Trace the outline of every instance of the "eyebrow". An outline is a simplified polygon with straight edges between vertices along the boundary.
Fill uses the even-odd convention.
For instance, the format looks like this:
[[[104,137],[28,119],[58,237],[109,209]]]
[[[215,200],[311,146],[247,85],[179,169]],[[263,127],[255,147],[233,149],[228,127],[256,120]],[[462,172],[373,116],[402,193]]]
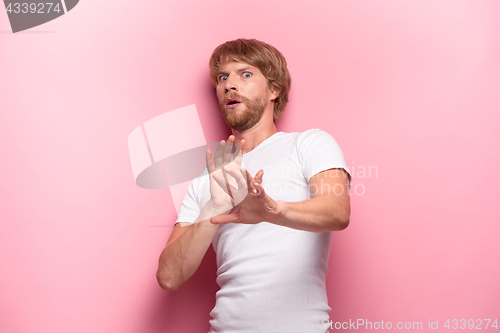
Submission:
[[[236,71],[239,72],[244,72],[250,70],[255,70],[255,68],[251,66],[247,66],[242,68],[241,68]],[[228,74],[229,73],[221,71],[217,73],[217,76]]]
[[[242,72],[250,70],[253,70],[253,67],[249,66],[245,67],[240,69],[236,71],[241,72]]]

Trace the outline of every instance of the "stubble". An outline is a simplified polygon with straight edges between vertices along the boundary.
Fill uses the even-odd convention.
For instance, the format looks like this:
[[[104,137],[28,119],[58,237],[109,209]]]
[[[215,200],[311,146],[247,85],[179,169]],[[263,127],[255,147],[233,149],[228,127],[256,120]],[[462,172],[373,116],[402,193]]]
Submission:
[[[251,128],[259,122],[265,110],[265,106],[264,98],[261,96],[251,100],[235,93],[227,95],[223,100],[219,102],[219,106],[221,114],[228,126],[234,130],[242,132]],[[226,109],[226,101],[231,98],[239,99],[242,103],[235,109]]]

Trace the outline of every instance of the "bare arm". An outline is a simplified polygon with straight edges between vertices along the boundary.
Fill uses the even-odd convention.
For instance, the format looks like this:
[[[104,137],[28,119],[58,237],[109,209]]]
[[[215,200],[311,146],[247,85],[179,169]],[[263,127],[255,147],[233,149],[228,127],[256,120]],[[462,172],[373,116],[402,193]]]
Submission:
[[[348,191],[348,177],[346,172],[342,169],[331,169],[317,174],[310,179],[311,191],[314,196],[310,199],[302,202],[290,203],[286,203],[282,201],[277,201],[278,213],[272,223],[302,230],[319,232],[326,231],[336,231],[345,229],[349,225],[350,209],[350,199]]]
[[[234,136],[230,136],[227,142],[222,141],[216,151],[213,162],[211,152],[207,151],[206,163],[209,173],[211,197],[194,223],[181,222],[176,224],[160,256],[158,269],[156,274],[158,282],[163,289],[171,291],[179,289],[195,272],[198,268],[219,227],[220,226],[210,223],[210,218],[228,211],[232,208],[234,203],[233,199],[240,197],[245,197],[248,192],[245,186],[233,191],[230,197],[230,191],[226,185],[227,175],[224,175],[221,168],[240,170],[241,158],[240,150],[237,149],[236,158],[232,161],[231,153],[234,141]],[[262,181],[257,178],[257,182]]]
[[[219,226],[211,224],[208,218],[216,214],[210,212],[210,208],[206,205],[204,211],[195,223],[177,223],[168,240],[166,245],[159,258],[159,264],[156,276],[159,284],[164,290],[174,291],[180,288],[197,270],[217,231]]]

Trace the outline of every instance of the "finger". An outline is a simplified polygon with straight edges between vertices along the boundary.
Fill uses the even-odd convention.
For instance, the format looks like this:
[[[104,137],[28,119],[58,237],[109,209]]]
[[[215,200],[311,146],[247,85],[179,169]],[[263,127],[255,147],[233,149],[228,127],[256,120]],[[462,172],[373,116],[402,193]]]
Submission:
[[[247,182],[248,190],[248,192],[253,194],[257,194],[257,191],[254,185],[255,182],[253,178],[249,172],[245,168]]]
[[[226,169],[227,173],[235,179],[239,190],[245,189],[247,188],[247,184],[246,173],[244,168],[240,168],[236,170],[231,168],[227,168],[229,169]]]
[[[234,157],[233,162],[237,164],[237,165],[241,165],[242,161],[244,145],[245,145],[246,141],[245,139],[242,139],[239,145],[236,144],[236,150],[234,154]]]
[[[234,223],[238,222],[238,215],[234,213],[230,214],[224,214],[215,216],[210,219],[210,222],[213,224],[221,224]]]
[[[254,194],[255,195],[259,197],[265,197],[266,195],[266,193],[264,189],[260,183],[254,182],[254,187],[256,191]]]
[[[226,187],[226,190],[230,197],[233,198],[233,194],[232,194],[228,179],[226,173],[223,166],[222,168],[221,166],[221,171],[222,171]],[[234,203],[232,200],[232,204],[234,208]]]
[[[235,136],[231,135],[226,143],[224,147],[223,157],[223,161],[224,165],[226,165],[230,163],[232,159],[232,151],[234,139],[234,137]]]
[[[238,192],[239,191],[241,191],[241,189],[233,186],[231,185],[229,185],[231,192],[233,198],[234,194]]]
[[[214,165],[212,159],[212,155],[210,149],[208,149],[206,153],[206,166],[209,173],[212,173],[214,170]]]
[[[225,142],[226,141],[222,140],[217,147],[214,158],[214,163],[216,168],[220,168],[223,164],[223,156],[225,144]]]
[[[235,151],[233,161],[236,165],[241,166],[242,162],[242,159],[243,155],[242,151],[239,146],[235,145]]]
[[[246,139],[241,139],[238,145],[240,148],[243,154],[245,147],[246,143]]]
[[[217,169],[212,175],[212,177],[216,182],[223,190],[226,194],[228,193],[227,186],[227,184],[224,178],[224,176],[222,172],[222,169]]]
[[[255,182],[259,183],[260,184],[262,183],[264,171],[263,170],[259,170],[255,176],[254,178]]]

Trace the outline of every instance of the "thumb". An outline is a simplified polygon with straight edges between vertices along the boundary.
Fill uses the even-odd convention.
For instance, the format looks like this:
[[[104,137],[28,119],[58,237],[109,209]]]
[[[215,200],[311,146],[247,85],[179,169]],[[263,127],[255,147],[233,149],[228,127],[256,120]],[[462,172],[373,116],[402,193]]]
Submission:
[[[233,214],[235,213],[231,214],[223,214],[215,216],[210,219],[210,222],[213,224],[224,224],[237,222],[238,218],[237,214]]]
[[[261,184],[263,180],[263,176],[264,172],[263,170],[259,170],[256,174],[254,178],[254,181],[260,184]]]

